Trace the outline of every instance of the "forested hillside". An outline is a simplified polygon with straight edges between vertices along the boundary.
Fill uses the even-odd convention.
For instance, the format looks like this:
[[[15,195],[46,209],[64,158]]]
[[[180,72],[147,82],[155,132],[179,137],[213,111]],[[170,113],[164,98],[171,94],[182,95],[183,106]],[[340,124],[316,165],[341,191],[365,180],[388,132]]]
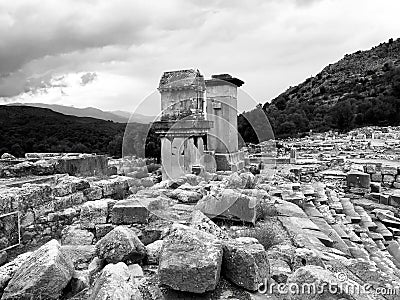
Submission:
[[[343,131],[347,131],[356,127],[371,125],[400,125],[400,38],[395,41],[391,39],[387,42],[366,51],[358,51],[345,57],[336,63],[329,65],[314,77],[310,77],[298,85],[290,88],[271,101],[265,103],[262,107],[272,126],[277,137],[297,136],[311,131],[326,131],[332,129]],[[239,131],[244,138],[251,137],[246,142],[257,142],[251,134],[244,117],[249,118],[254,118],[255,113],[250,111],[238,117]]]
[[[27,152],[74,152],[107,154],[111,156],[120,157],[122,153],[122,143],[126,126],[126,123],[118,123],[91,118],[76,117],[57,113],[49,109],[24,106],[0,106],[0,154],[7,152],[19,157],[23,156]],[[143,155],[143,147],[147,138],[147,143],[151,147],[146,150],[147,156],[158,156],[159,147],[157,141],[152,133],[147,137],[149,128],[149,124],[131,123],[129,126],[127,141],[125,145],[126,154]]]

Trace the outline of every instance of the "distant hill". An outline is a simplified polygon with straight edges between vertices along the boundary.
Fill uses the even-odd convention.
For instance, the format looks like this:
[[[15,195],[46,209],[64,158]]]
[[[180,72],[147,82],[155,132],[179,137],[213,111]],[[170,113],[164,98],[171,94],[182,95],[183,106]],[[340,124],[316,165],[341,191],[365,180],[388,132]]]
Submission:
[[[0,154],[7,152],[19,157],[23,156],[27,152],[74,152],[107,154],[111,156],[120,157],[122,152],[122,146],[125,130],[128,125],[125,154],[144,156],[144,145],[146,145],[146,155],[157,157],[159,154],[158,142],[152,131],[148,136],[149,124],[133,123],[126,124],[86,117],[79,117],[58,113],[49,109],[26,106],[20,106],[0,105]]]
[[[47,108],[60,113],[67,115],[82,117],[90,117],[94,118],[108,121],[109,120],[120,123],[127,123],[130,119],[130,122],[135,122],[140,123],[147,124],[153,121],[154,117],[138,114],[134,114],[131,118],[131,114],[129,112],[121,111],[110,112],[91,107],[83,108],[78,108],[67,106],[54,104],[34,103],[13,103],[8,105],[17,106],[29,106],[34,107]]]
[[[137,113],[132,114],[126,111],[117,110],[115,111],[110,111],[110,113],[120,116],[131,120],[131,122],[135,122],[147,124],[151,122],[155,121],[156,116],[149,116]]]
[[[308,78],[297,86],[291,87],[270,102],[265,103],[262,107],[268,118],[277,137],[298,136],[311,130],[318,131],[326,131],[332,129],[342,131],[347,131],[357,127],[373,125],[387,126],[392,125],[400,125],[400,39],[395,40],[391,39],[367,51],[358,51],[352,54],[345,55],[343,59],[326,67],[315,76]],[[244,118],[252,118],[255,112],[250,111],[238,117],[240,132],[250,143],[250,129]],[[251,142],[257,142],[252,135]]]

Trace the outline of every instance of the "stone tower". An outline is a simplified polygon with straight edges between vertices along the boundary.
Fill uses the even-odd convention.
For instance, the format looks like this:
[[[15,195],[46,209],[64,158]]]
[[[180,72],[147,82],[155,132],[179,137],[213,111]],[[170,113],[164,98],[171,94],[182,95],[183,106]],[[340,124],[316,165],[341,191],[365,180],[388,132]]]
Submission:
[[[207,109],[207,119],[213,122],[213,128],[210,129],[208,136],[208,150],[214,151],[217,170],[235,170],[242,169],[243,159],[238,151],[237,108],[237,89],[245,82],[228,74],[222,74],[220,75],[212,75],[212,78],[205,82],[206,87]]]

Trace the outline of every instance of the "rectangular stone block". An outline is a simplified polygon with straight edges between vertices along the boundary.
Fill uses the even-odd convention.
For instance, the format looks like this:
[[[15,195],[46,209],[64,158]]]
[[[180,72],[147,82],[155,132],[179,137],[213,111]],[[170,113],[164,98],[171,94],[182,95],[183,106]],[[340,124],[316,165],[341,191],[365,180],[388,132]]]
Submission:
[[[103,197],[103,191],[101,187],[97,186],[93,186],[84,190],[83,189],[83,194],[84,194],[88,201],[99,200]]]
[[[225,189],[219,198],[214,197],[210,195],[202,198],[197,204],[195,208],[199,210],[209,217],[212,218],[228,219],[247,222],[255,224],[257,218],[257,214],[259,199],[245,195],[232,189]]]
[[[373,173],[375,174],[371,174],[371,181],[374,182],[381,182],[382,180],[382,174],[380,173]]]
[[[389,175],[396,176],[397,174],[397,167],[391,166],[383,166],[381,172],[384,175]]]
[[[113,224],[118,224],[118,225],[122,224],[143,223],[147,223],[149,218],[150,214],[148,207],[152,199],[141,198],[143,199],[130,199],[118,201],[114,206],[112,210],[112,215],[111,219]]]
[[[89,201],[85,203],[81,206],[80,219],[81,224],[81,228],[86,229],[94,229],[96,224],[104,224],[107,222],[108,212],[108,205],[107,201],[97,200],[95,201]]]
[[[400,194],[397,193],[395,194],[390,195],[390,205],[397,207],[400,207]]]
[[[371,174],[377,173],[376,172],[376,166],[373,164],[367,164],[365,167],[365,172]]]
[[[72,206],[80,204],[86,201],[86,198],[81,190],[78,192],[66,196],[60,197],[55,197],[54,206],[54,210],[59,210],[71,207]]]
[[[371,179],[370,180],[370,175],[365,173],[359,172],[351,172],[347,174],[347,185],[348,187],[359,188],[369,188]]]
[[[395,182],[395,177],[392,175],[384,175],[382,180],[385,185],[390,186],[394,183],[392,182]]]

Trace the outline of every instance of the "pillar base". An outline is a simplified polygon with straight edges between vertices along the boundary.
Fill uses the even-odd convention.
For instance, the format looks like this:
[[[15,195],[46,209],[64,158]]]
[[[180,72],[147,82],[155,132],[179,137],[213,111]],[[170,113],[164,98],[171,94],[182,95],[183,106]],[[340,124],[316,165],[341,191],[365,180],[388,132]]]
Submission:
[[[216,167],[217,171],[238,171],[242,170],[245,166],[244,157],[244,153],[242,152],[236,152],[234,153],[215,153],[215,155]]]

